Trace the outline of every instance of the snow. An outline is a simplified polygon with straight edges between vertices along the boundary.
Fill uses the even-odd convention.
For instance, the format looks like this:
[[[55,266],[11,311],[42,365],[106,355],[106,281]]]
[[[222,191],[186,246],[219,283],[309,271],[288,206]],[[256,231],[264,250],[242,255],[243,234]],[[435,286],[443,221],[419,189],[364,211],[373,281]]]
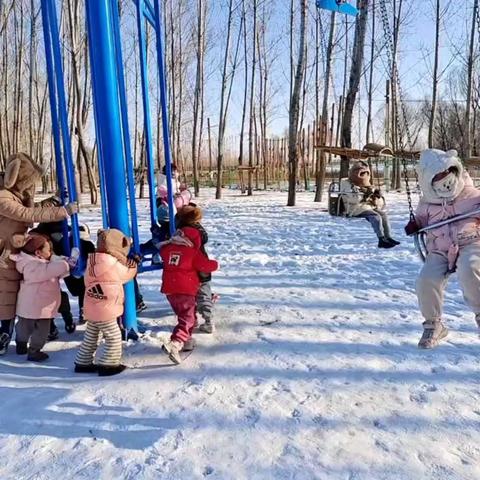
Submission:
[[[411,242],[401,235],[408,216],[405,199],[397,194],[387,195],[395,233],[403,245],[390,251],[379,251],[368,222],[329,217],[323,205],[312,203],[312,194],[300,193],[297,208],[285,208],[286,193],[259,193],[249,199],[229,190],[224,201],[213,201],[211,191],[206,191],[200,202],[205,209],[205,225],[210,233],[209,253],[221,262],[221,270],[214,277],[214,290],[222,296],[216,310],[217,333],[213,336],[197,334],[198,349],[180,366],[171,366],[161,351],[161,343],[175,323],[165,299],[159,293],[160,273],[142,275],[141,287],[149,307],[141,317],[148,330],[140,342],[126,346],[123,359],[132,368],[113,378],[75,375],[71,367],[84,327],[71,337],[62,332],[61,340],[46,345],[52,359],[38,366],[11,352],[0,360],[0,477],[4,479],[277,479],[373,480],[428,479],[480,479],[478,350],[480,343],[472,315],[464,305],[456,279],[450,283],[446,298],[445,319],[452,333],[437,350],[424,352],[416,348],[422,327],[413,285],[420,265]],[[81,214],[94,227],[99,227],[99,212],[88,209]],[[148,231],[146,207],[142,213],[144,232]]]

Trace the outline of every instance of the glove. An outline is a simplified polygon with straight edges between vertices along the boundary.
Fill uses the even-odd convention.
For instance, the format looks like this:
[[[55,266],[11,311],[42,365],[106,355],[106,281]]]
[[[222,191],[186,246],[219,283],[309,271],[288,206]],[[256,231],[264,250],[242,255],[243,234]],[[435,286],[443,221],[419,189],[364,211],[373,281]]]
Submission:
[[[408,224],[406,225],[405,230],[405,231],[408,237],[416,233],[420,230],[420,228],[417,224],[415,220],[410,220]]]
[[[382,196],[380,189],[375,189],[372,194],[373,197],[377,198],[381,198]]]
[[[41,206],[46,207],[58,207],[62,206],[62,201],[60,197],[55,195],[56,196],[52,196],[40,202]]]
[[[72,202],[68,204],[65,207],[69,216],[71,217],[73,215],[78,213],[79,211],[79,207],[78,202]]]
[[[75,248],[72,248],[70,257],[67,260],[67,262],[71,268],[73,268],[77,265],[79,257],[80,257],[80,252],[78,248],[74,247]]]
[[[137,265],[138,265],[142,262],[143,258],[141,255],[137,254],[134,254],[130,256],[128,260],[132,260]]]
[[[127,267],[130,268],[137,268],[138,264],[138,263],[135,259],[131,258],[128,258],[127,261]]]

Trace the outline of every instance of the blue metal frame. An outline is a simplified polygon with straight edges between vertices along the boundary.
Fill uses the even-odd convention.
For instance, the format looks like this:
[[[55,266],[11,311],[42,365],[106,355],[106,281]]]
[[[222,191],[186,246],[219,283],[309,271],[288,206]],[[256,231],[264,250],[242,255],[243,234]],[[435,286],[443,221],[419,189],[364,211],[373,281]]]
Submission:
[[[135,198],[134,168],[131,148],[128,115],[117,0],[86,0],[86,18],[92,74],[92,83],[102,205],[102,217],[104,227],[116,228],[126,233],[131,233],[135,241],[134,252],[139,253],[138,219]],[[152,26],[156,34],[157,57],[162,114],[162,122],[171,235],[175,231],[172,173],[172,159],[168,123],[166,77],[161,22],[160,1],[134,0],[137,7],[137,23],[139,36],[142,89],[150,197],[151,223],[157,223],[156,206],[155,164],[151,121],[145,29],[145,20]],[[70,201],[77,201],[77,196],[66,105],[59,34],[55,0],[41,0],[49,88],[58,182],[63,202],[66,203],[67,189]],[[125,309],[124,320],[127,331],[137,328],[133,281],[125,286]],[[80,246],[78,219],[75,214],[72,218],[73,246]],[[142,271],[158,270],[158,266],[142,266]]]
[[[118,90],[120,104],[123,140],[123,144],[125,155],[127,178],[128,195],[130,208],[131,228],[134,252],[140,255],[140,247],[138,223],[138,219],[135,196],[134,161],[133,162],[128,119],[128,108],[126,96],[125,76],[124,71],[120,32],[118,0],[111,0],[112,20],[112,25],[115,43],[116,62],[117,68]]]
[[[147,56],[146,36],[144,20],[145,16],[145,11],[144,0],[136,0],[137,14],[137,23],[139,43],[140,64],[142,92],[142,98],[144,117],[144,127],[146,143],[146,154],[148,173],[150,212],[150,218],[152,226],[157,223],[157,212],[155,195],[156,195],[154,166],[153,139],[151,120],[150,102],[148,77]]]
[[[172,172],[172,160],[169,128],[168,121],[168,112],[167,107],[168,103],[167,94],[166,71],[165,66],[161,19],[160,0],[155,0],[154,4],[155,8],[156,38],[157,46],[157,58],[159,74],[159,82],[161,99],[162,121],[164,148],[164,155],[165,159],[167,183],[169,212],[169,224],[171,236],[174,234],[175,228],[173,195]],[[149,0],[144,0],[150,10],[152,7]]]
[[[128,204],[125,179],[126,175],[124,146],[122,132],[122,121],[119,100],[114,31],[112,24],[112,15],[111,2],[107,0],[86,0],[87,21],[90,25],[89,32],[89,38],[90,44],[96,46],[90,50],[92,74],[94,80],[93,84],[97,91],[93,102],[97,102],[96,115],[97,132],[101,140],[99,144],[99,154],[108,173],[105,178],[108,212],[110,227],[118,229],[125,233],[130,231]],[[127,331],[137,328],[135,299],[133,282],[129,282],[125,287],[125,299],[124,322]]]
[[[68,115],[66,103],[64,80],[56,6],[54,0],[42,0],[42,15],[48,79],[52,122],[55,150],[55,156],[57,171],[57,180],[62,202],[67,204],[67,193],[69,203],[78,201],[75,182],[75,173],[68,122]],[[80,248],[80,238],[78,217],[75,213],[71,218],[71,229],[73,247]],[[63,239],[65,252],[70,255],[70,246],[67,222],[64,222],[63,231]],[[72,273],[82,275],[85,266],[80,261]],[[66,184],[65,182],[64,167],[66,175]]]

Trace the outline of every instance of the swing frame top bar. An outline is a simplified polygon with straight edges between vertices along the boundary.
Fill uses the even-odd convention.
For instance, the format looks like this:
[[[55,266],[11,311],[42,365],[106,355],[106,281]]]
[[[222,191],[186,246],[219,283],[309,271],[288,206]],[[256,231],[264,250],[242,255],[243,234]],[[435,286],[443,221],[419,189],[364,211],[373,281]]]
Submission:
[[[391,157],[410,159],[418,159],[421,153],[416,151],[410,152],[400,151],[394,152],[390,147],[374,143],[369,143],[364,146],[362,150],[349,148],[323,145],[318,145],[314,147],[316,149],[332,155],[349,157],[347,158],[358,160],[366,160],[370,158],[388,157],[393,158]]]

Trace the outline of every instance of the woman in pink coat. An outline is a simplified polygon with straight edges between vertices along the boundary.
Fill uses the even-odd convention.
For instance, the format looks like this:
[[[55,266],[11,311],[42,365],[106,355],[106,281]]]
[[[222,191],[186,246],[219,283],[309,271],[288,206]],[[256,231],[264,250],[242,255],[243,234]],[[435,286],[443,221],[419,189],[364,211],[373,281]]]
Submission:
[[[480,328],[480,213],[466,219],[448,224],[428,231],[426,241],[428,254],[424,265],[419,275],[416,288],[420,309],[424,319],[424,331],[419,343],[419,348],[434,348],[449,332],[442,322],[442,313],[445,288],[450,274],[456,271],[466,302],[475,313],[477,323]],[[480,209],[480,190],[475,188],[470,177],[463,167],[455,150],[445,151],[429,149],[422,152],[419,165],[419,179],[422,190],[422,196],[416,215],[417,227],[422,228],[436,223],[456,215],[468,213]]]
[[[17,298],[16,313],[18,317],[16,328],[16,352],[21,355],[28,354],[28,360],[38,362],[46,360],[50,357],[42,350],[47,340],[51,321],[57,313],[61,300],[61,290],[59,280],[70,274],[70,264],[62,257],[52,256],[52,246],[47,237],[35,234],[29,238],[19,254],[10,257],[16,264],[17,271],[23,276]]]

